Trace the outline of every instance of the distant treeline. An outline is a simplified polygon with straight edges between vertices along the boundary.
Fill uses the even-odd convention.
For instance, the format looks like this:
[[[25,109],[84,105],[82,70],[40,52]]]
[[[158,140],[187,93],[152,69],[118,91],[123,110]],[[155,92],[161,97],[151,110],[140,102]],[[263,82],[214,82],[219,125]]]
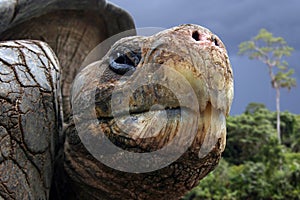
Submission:
[[[256,199],[269,200],[286,199],[293,200],[300,199],[300,115],[296,115],[289,112],[281,112],[281,136],[282,144],[279,145],[276,128],[276,112],[269,111],[263,104],[250,103],[243,114],[236,116],[230,116],[227,120],[227,143],[223,158],[217,168],[200,182],[199,185],[186,195],[182,200],[198,200],[202,199],[225,200],[225,199],[232,200],[237,199],[258,200]]]

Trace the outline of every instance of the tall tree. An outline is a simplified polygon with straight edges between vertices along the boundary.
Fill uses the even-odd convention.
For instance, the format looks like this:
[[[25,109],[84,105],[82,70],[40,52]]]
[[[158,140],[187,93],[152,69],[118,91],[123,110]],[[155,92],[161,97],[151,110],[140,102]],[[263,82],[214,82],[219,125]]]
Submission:
[[[296,85],[296,79],[292,77],[294,70],[289,68],[288,63],[284,58],[290,56],[294,49],[287,45],[286,41],[281,37],[274,37],[272,33],[269,32],[265,29],[261,29],[255,37],[248,41],[242,42],[239,46],[239,54],[246,55],[251,59],[256,59],[261,61],[267,66],[271,82],[272,87],[276,90],[276,100],[277,122],[277,134],[279,142],[281,144],[280,121],[280,88],[286,88],[289,90]]]

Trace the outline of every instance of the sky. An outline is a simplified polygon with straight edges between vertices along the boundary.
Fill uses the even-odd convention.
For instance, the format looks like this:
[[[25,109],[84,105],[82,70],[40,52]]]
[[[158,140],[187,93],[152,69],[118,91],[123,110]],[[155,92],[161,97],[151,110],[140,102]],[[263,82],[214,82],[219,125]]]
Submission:
[[[297,86],[289,92],[285,89],[281,91],[281,111],[289,111],[296,114],[300,114],[300,19],[300,0],[294,0],[222,0],[151,0],[147,1],[143,0],[108,0],[121,7],[129,12],[134,19],[137,28],[153,27],[170,28],[177,25],[189,23],[201,25],[209,29],[221,38],[227,49],[234,74],[235,88],[235,95],[231,110],[231,115],[242,114],[249,102],[256,102],[265,104],[267,108],[274,111],[276,110],[275,97],[275,91],[271,86],[266,66],[258,61],[250,60],[245,56],[238,55],[238,46],[241,42],[249,40],[257,34],[261,28],[265,28],[277,37],[282,37],[287,41],[288,45],[295,49],[291,57],[287,58],[290,67],[295,69],[294,79],[297,78]]]

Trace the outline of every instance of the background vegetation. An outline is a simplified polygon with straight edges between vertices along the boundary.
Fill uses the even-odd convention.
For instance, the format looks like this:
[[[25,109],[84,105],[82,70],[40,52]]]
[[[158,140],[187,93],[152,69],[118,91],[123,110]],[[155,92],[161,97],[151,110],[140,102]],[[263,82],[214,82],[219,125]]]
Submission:
[[[240,115],[228,118],[227,124],[228,132],[228,139],[226,148],[219,166],[211,173],[201,181],[199,185],[184,197],[183,200],[214,199],[216,200],[221,199],[256,199],[291,199],[300,199],[300,115],[296,115],[289,112],[281,112],[281,122],[282,144],[279,144],[276,132],[276,112],[269,111],[264,105],[253,103],[248,105],[244,113]]]

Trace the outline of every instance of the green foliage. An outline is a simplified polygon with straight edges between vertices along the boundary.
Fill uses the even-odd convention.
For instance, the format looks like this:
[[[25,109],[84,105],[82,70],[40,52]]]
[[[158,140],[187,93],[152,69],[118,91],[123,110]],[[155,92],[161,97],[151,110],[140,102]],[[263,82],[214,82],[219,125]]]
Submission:
[[[295,123],[293,127],[293,134],[291,136],[291,142],[292,140],[291,148],[293,152],[300,152],[300,115],[296,116],[295,117]]]
[[[223,200],[241,200],[245,199],[254,200],[258,199],[265,200],[280,200],[289,199],[293,200],[300,199],[300,155],[299,151],[300,139],[300,115],[295,115],[288,112],[281,113],[282,123],[281,128],[283,135],[283,145],[279,145],[276,135],[276,113],[267,110],[263,104],[252,103],[247,106],[246,110],[243,114],[233,117],[229,117],[227,121],[228,133],[227,145],[221,161],[218,167],[211,173],[201,181],[197,187],[183,197],[183,200],[200,200],[204,199]]]
[[[230,169],[228,163],[223,159],[222,159],[217,169],[212,173],[211,173],[201,181],[201,183],[188,194],[183,198],[183,200],[187,200],[191,199],[195,200],[202,199],[231,199],[230,193],[229,195],[228,192],[228,187],[230,183],[229,176],[229,171]],[[217,191],[216,188],[220,188]],[[221,180],[223,181],[218,181]]]
[[[276,134],[276,130],[273,123],[273,114],[269,111],[262,105],[249,104],[245,112],[239,116],[233,117],[229,117],[227,120],[227,146],[223,155],[226,160],[233,164],[242,164],[247,161],[258,162],[263,162],[265,161],[271,164],[278,164],[281,156],[281,148],[277,140]],[[269,154],[275,154],[277,155],[271,158],[275,159],[270,159]]]
[[[252,114],[261,109],[266,109],[266,106],[264,104],[258,103],[249,103],[247,107],[246,106],[245,114]]]
[[[251,39],[251,40],[243,42],[239,45],[239,54],[243,55],[247,55],[250,59],[257,59],[268,65],[270,65],[276,67],[281,70],[286,70],[288,66],[288,64],[285,60],[281,59],[285,56],[290,56],[293,50],[294,50],[292,47],[288,46],[285,40],[281,37],[274,37],[272,33],[269,32],[265,29],[261,29],[258,34],[258,35]]]
[[[297,126],[299,126],[300,121],[298,122],[297,123],[297,118],[298,116],[293,114],[289,112],[282,112],[280,116],[281,120],[281,125],[280,127],[282,135],[282,144],[283,144],[289,148],[296,152],[296,151],[300,152],[300,149],[297,150],[297,146],[299,148],[300,137],[300,129],[297,128]],[[276,121],[275,115],[274,114],[273,122],[275,125]]]
[[[294,73],[294,70],[292,69],[289,70],[285,72],[281,71],[278,71],[275,77],[274,81],[277,82],[280,88],[288,88],[286,89],[291,90],[292,87],[296,86],[296,79],[291,77]],[[283,69],[286,70],[286,69],[282,67],[284,66],[280,66],[279,69]]]
[[[299,167],[292,168],[288,165],[284,165],[283,170],[275,170],[272,175],[273,176],[268,175],[268,168],[262,163],[247,162],[241,165],[230,165],[225,161],[223,160],[215,171],[210,174],[200,182],[200,184],[185,196],[182,200],[200,200],[204,199],[225,200],[241,200],[246,199],[253,200],[260,199],[264,200],[275,199],[300,199],[300,187],[298,183],[300,176]]]

